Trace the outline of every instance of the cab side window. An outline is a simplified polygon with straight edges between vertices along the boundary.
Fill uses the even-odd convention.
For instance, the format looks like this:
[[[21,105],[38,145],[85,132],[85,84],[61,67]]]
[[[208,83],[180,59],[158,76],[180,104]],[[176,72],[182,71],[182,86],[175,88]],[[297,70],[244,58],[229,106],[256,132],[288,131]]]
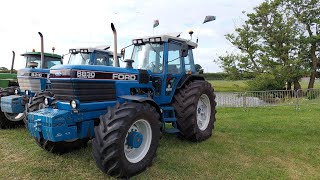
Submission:
[[[192,67],[191,58],[191,52],[190,51],[192,50],[189,50],[188,56],[184,57],[185,69],[185,73],[187,73],[188,75],[188,73],[193,71]]]
[[[182,69],[182,61],[183,57],[180,57],[179,51],[181,48],[181,44],[177,42],[171,41],[170,43],[169,41],[168,62],[168,73],[171,74],[177,74],[181,73]]]
[[[106,65],[104,66],[108,65],[108,58],[109,58],[107,54],[96,52],[94,56],[94,64],[97,65]]]

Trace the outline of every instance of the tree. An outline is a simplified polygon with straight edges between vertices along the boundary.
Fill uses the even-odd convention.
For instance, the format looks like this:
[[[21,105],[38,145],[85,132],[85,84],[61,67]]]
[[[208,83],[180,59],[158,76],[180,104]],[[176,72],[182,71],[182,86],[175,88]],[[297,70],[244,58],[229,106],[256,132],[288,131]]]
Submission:
[[[298,80],[306,74],[310,66],[308,62],[308,58],[305,53],[307,48],[306,44],[302,42],[301,38],[305,32],[301,28],[301,24],[297,21],[291,10],[287,8],[287,1],[277,0],[267,0],[255,8],[253,13],[247,14],[248,19],[241,27],[236,29],[234,34],[227,34],[225,38],[241,51],[239,54],[220,56],[218,60],[226,71],[235,73],[233,74],[247,72],[253,73],[257,76],[264,77],[259,74],[267,73],[275,77],[281,77],[284,85],[286,80],[288,83],[288,89],[291,89],[292,82],[295,90],[302,88]]]
[[[306,52],[310,52],[308,54],[310,65],[310,80],[307,88],[313,88],[315,80],[319,66],[320,32],[320,2],[317,0],[288,0],[287,7],[292,13],[298,22],[302,25],[301,28],[304,32],[301,36],[300,43],[308,45]]]

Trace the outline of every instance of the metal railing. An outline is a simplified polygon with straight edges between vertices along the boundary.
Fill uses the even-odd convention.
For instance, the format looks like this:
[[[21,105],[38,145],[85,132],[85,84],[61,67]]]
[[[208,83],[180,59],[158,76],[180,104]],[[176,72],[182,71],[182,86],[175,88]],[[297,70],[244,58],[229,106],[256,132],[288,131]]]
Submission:
[[[320,104],[320,89],[302,89],[297,91],[291,90],[282,90],[260,91],[234,92],[216,92],[216,101],[218,107],[241,107],[246,108],[250,107],[271,106],[293,106],[298,109],[304,101],[312,101],[313,103]]]

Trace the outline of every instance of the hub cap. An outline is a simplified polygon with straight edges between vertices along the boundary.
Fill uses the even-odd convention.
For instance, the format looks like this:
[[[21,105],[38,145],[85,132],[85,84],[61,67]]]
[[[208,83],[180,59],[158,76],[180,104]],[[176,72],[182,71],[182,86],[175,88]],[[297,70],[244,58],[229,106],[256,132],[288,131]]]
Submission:
[[[199,99],[198,101],[197,108],[197,124],[200,130],[203,131],[207,128],[210,120],[211,112],[211,107],[209,98],[206,94],[202,94]]]
[[[4,113],[6,118],[11,121],[14,121],[15,122],[23,120],[24,116],[25,116],[24,113]]]
[[[149,122],[143,119],[139,119],[130,127],[127,133],[126,138],[124,142],[124,152],[126,157],[128,161],[132,163],[136,163],[140,161],[145,157],[149,150],[151,144],[152,136],[152,130],[150,125]]]

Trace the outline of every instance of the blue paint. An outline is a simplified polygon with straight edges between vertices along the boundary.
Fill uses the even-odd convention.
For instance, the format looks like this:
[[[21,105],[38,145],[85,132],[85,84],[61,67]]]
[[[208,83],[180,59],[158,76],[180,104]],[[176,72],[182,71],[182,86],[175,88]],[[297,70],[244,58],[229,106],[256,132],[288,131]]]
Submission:
[[[168,58],[169,43],[164,41],[163,66],[163,72],[154,74],[149,70],[147,71],[153,79],[158,78],[161,85],[159,94],[156,94],[156,88],[151,78],[148,83],[138,83],[143,74],[139,74],[139,70],[135,69],[95,65],[58,65],[51,68],[52,72],[56,73],[63,72],[71,72],[79,70],[91,72],[120,73],[137,75],[138,80],[118,80],[110,78],[106,79],[91,79],[77,78],[72,76],[68,76],[49,78],[53,84],[56,81],[70,83],[70,85],[80,82],[105,82],[107,83],[114,82],[116,92],[116,96],[115,100],[98,102],[81,102],[81,100],[75,99],[78,105],[75,110],[70,106],[70,102],[62,101],[57,101],[55,109],[50,107],[34,112],[29,113],[28,117],[29,121],[28,127],[31,135],[38,138],[42,137],[53,142],[65,141],[75,139],[91,138],[94,137],[94,130],[95,121],[99,123],[99,117],[107,113],[108,108],[127,101],[146,102],[154,104],[161,112],[161,119],[165,128],[165,123],[171,123],[174,127],[167,132],[179,132],[177,129],[175,110],[171,105],[176,89],[182,85],[184,80],[190,74],[186,72],[184,58],[182,58],[181,69],[180,73],[169,73]],[[139,148],[144,138],[140,132],[129,132],[127,139],[127,146],[134,148]],[[191,67],[191,73],[195,74],[194,64],[192,51],[190,48],[189,53],[189,64]],[[143,93],[139,94],[139,90],[143,90],[150,93]],[[137,90],[137,95],[133,93],[132,89]],[[76,91],[75,87],[73,90]]]
[[[3,112],[12,113],[20,113],[24,112],[23,99],[23,97],[21,96],[15,95],[11,95],[9,96],[1,97],[1,109]]]
[[[127,137],[127,145],[131,148],[139,148],[141,145],[143,141],[143,135],[140,133],[136,131],[133,131],[129,132],[129,133]]]

